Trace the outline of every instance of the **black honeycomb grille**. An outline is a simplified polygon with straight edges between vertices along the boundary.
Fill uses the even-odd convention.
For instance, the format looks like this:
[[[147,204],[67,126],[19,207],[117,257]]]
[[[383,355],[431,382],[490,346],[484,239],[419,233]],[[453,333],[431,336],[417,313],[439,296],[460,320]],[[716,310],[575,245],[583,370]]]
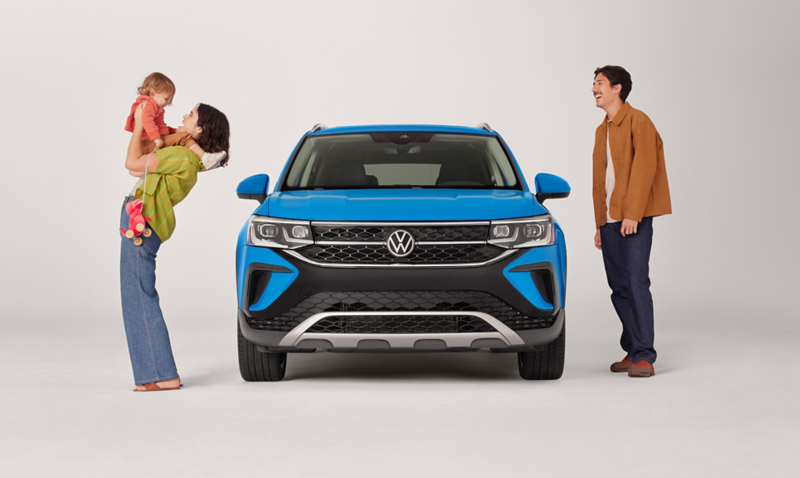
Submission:
[[[482,291],[366,291],[362,292],[329,292],[313,294],[277,317],[273,318],[247,318],[248,324],[253,328],[262,330],[287,332],[315,314],[326,312],[404,312],[408,311],[425,312],[457,312],[470,311],[483,312],[503,322],[506,326],[515,331],[548,328],[555,322],[555,317],[528,317],[510,305],[490,294]]]
[[[301,317],[289,310],[287,313],[279,317],[272,319],[250,317],[246,317],[246,321],[251,328],[268,331],[283,332],[289,332],[306,319],[306,316]]]
[[[399,226],[377,225],[373,226],[365,225],[361,226],[355,225],[321,225],[315,224],[312,226],[315,240],[319,242],[331,241],[344,242],[385,242],[391,233],[399,229],[405,230],[412,234],[416,241],[485,241],[488,237],[488,225],[451,226],[443,225],[421,226]]]
[[[385,245],[376,246],[355,244],[351,245],[325,245],[321,243],[300,249],[296,252],[312,261],[324,263],[355,264],[392,264],[396,263],[415,264],[465,264],[486,262],[502,254],[506,249],[491,245],[481,244],[429,245],[418,245],[408,256],[400,258],[393,256]]]
[[[307,330],[312,333],[373,334],[408,334],[449,333],[496,332],[494,328],[486,322],[478,317],[462,315],[445,316],[435,315],[377,315],[375,316],[333,316],[320,320]]]

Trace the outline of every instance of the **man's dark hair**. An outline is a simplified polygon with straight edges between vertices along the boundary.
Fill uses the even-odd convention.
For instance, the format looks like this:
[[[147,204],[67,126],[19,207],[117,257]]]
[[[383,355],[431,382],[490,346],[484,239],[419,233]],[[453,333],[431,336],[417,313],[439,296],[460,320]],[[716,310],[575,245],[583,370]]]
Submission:
[[[220,166],[225,166],[230,158],[229,143],[229,137],[230,133],[228,120],[224,113],[211,106],[200,103],[198,106],[198,118],[196,126],[203,128],[202,132],[196,142],[205,152],[214,153],[224,151],[227,153],[226,157],[220,162]]]
[[[594,72],[595,79],[599,73],[603,73],[609,81],[612,86],[621,85],[620,97],[623,102],[625,102],[632,88],[632,80],[630,75],[622,66],[607,65],[597,68]]]

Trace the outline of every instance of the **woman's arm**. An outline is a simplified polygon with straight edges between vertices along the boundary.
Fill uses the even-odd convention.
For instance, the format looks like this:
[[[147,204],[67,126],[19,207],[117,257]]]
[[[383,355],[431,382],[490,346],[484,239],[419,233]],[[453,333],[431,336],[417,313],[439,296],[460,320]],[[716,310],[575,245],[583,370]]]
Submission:
[[[143,129],[141,117],[144,106],[143,102],[134,114],[135,122],[134,130],[129,144],[126,159],[125,166],[133,176],[137,176],[133,173],[144,173],[146,168],[148,172],[155,172],[158,166],[159,159],[157,154],[143,154],[141,147],[141,138]],[[147,157],[150,156],[149,163]]]

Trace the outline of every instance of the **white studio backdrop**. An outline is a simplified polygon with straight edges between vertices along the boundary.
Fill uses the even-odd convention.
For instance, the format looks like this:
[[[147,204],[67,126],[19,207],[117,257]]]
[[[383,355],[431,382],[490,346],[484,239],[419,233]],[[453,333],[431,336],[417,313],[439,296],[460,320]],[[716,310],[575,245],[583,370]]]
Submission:
[[[536,172],[556,173],[569,181],[574,191],[569,199],[547,202],[567,233],[571,306],[586,312],[610,309],[600,254],[593,247],[594,228],[591,199],[591,153],[594,129],[604,117],[589,94],[594,67],[621,64],[632,73],[634,84],[629,102],[652,117],[664,140],[674,215],[657,219],[651,271],[655,298],[677,310],[701,314],[704,321],[725,321],[730,311],[790,325],[789,311],[797,288],[797,196],[799,120],[797,2],[691,1],[546,2],[480,1],[140,2],[135,5],[99,1],[45,2],[4,4],[0,33],[2,172],[2,328],[11,328],[23,319],[85,324],[121,321],[118,286],[119,212],[122,198],[134,183],[122,167],[129,135],[122,128],[140,81],[152,71],[162,71],[175,81],[178,91],[165,117],[172,127],[199,101],[225,111],[232,125],[230,167],[203,174],[189,198],[176,208],[177,230],[159,252],[158,281],[169,323],[179,310],[194,320],[232,323],[236,308],[234,253],[237,234],[257,203],[236,199],[235,186],[251,174],[268,173],[273,186],[296,141],[314,124],[432,123],[473,126],[484,121],[504,135],[532,185]]]

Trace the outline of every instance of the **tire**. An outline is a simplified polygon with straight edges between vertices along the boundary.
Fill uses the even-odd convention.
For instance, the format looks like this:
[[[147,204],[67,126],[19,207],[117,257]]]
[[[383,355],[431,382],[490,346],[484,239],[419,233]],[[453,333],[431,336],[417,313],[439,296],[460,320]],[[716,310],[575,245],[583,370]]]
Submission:
[[[561,378],[563,372],[565,357],[565,334],[566,324],[564,323],[562,330],[557,339],[547,345],[547,349],[540,352],[519,352],[518,357],[519,373],[522,378],[528,380],[555,380]]]
[[[239,366],[241,376],[247,382],[279,381],[284,378],[286,369],[287,353],[263,353],[258,351],[255,345],[246,340],[242,334],[240,325],[237,323],[238,348]]]

